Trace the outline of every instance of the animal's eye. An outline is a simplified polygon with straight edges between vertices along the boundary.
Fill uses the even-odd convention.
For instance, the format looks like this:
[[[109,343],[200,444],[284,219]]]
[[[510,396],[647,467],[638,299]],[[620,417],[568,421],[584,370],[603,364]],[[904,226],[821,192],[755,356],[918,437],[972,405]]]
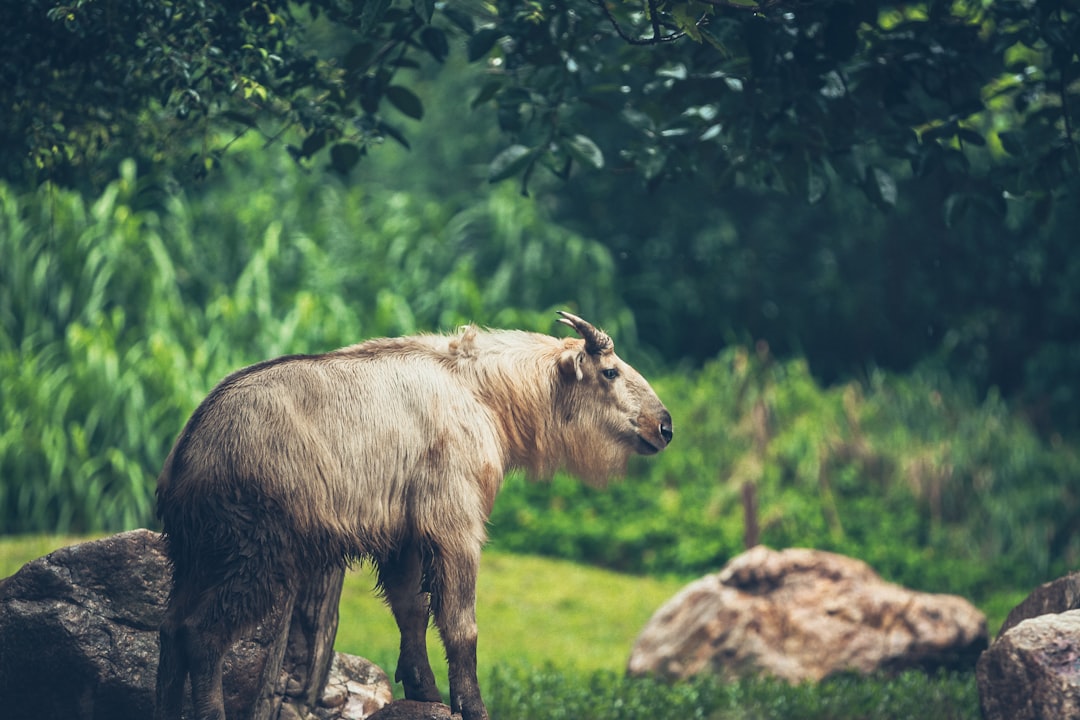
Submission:
[[[613,380],[619,375],[619,371],[614,368],[603,369],[602,373],[605,378],[609,380]]]

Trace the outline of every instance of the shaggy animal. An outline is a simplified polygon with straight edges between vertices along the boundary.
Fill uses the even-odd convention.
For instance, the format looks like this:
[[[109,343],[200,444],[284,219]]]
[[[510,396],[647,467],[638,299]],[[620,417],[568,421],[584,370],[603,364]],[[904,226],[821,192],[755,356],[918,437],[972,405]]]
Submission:
[[[487,719],[476,676],[475,584],[486,522],[506,471],[517,467],[537,478],[563,468],[597,484],[624,470],[628,455],[658,453],[672,440],[672,417],[644,378],[615,354],[611,338],[582,319],[563,311],[561,319],[582,337],[561,339],[531,332],[466,329],[453,336],[429,335],[369,341],[322,355],[286,356],[244,368],[223,380],[194,412],[176,442],[158,479],[157,500],[175,581],[162,627],[156,718],[179,720],[187,676],[197,720],[223,720],[222,655],[242,634],[295,595],[307,577],[358,558],[370,559],[378,568],[378,581],[399,627],[401,640],[396,676],[409,700],[440,701],[424,642],[429,616],[433,616],[447,652],[451,708],[466,720]]]

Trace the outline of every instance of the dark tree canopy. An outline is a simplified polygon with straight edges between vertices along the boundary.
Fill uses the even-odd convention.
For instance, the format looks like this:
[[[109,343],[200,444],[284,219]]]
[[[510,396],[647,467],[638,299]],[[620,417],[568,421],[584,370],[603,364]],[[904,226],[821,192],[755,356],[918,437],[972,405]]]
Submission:
[[[201,173],[210,168],[227,145],[230,135],[256,128],[269,139],[299,135],[303,145],[293,151],[299,156],[310,156],[334,139],[341,141],[331,151],[338,166],[356,163],[358,149],[371,135],[399,135],[376,112],[383,97],[418,115],[421,109],[406,88],[390,85],[396,70],[409,65],[414,43],[425,37],[432,52],[446,54],[446,37],[411,9],[397,11],[384,2],[346,4],[324,0],[309,3],[183,0],[78,0],[62,5],[52,0],[30,0],[24,3],[5,3],[0,15],[5,40],[0,53],[0,96],[9,113],[4,128],[1,166],[5,176],[31,181],[45,178],[74,183],[91,179],[101,160],[136,154],[155,163],[193,162]],[[305,29],[321,17],[364,38],[342,56],[311,46]]]
[[[947,172],[954,180],[942,201],[951,216],[973,205],[1003,213],[1008,197],[1027,198],[1045,213],[1080,173],[1077,120],[1080,105],[1080,4],[1072,0],[962,0],[913,3],[857,0],[583,0],[466,2],[219,0],[26,0],[0,8],[0,106],[5,108],[0,164],[3,177],[32,184],[45,178],[73,184],[89,182],[118,156],[136,154],[151,162],[209,169],[237,133],[256,130],[269,140],[280,139],[300,161],[325,152],[334,168],[347,172],[373,142],[388,137],[407,145],[402,116],[420,120],[425,112],[406,72],[463,44],[470,61],[487,63],[486,81],[462,106],[492,103],[507,145],[492,149],[491,180],[518,177],[524,189],[540,167],[565,177],[577,168],[636,173],[650,184],[686,176],[711,187],[768,186],[817,202],[837,180],[854,184],[885,209],[896,203],[896,173]]]

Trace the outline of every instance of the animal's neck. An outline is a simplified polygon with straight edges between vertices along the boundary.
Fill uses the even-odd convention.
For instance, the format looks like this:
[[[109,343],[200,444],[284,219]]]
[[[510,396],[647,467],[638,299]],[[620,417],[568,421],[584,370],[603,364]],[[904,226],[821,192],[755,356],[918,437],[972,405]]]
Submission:
[[[547,477],[560,467],[562,440],[558,437],[556,417],[556,362],[560,347],[545,336],[521,333],[507,336],[489,335],[470,339],[474,346],[463,341],[459,349],[462,366],[470,374],[478,397],[489,407],[498,427],[505,452],[506,469],[523,469],[532,476]]]

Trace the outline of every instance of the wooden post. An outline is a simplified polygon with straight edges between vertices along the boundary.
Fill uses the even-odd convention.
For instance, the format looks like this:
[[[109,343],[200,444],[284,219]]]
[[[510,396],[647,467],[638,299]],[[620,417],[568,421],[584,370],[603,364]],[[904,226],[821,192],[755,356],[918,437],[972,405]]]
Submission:
[[[756,485],[751,481],[744,481],[741,488],[744,513],[744,547],[748,550],[758,545],[760,533],[758,521],[758,508],[756,494]]]

